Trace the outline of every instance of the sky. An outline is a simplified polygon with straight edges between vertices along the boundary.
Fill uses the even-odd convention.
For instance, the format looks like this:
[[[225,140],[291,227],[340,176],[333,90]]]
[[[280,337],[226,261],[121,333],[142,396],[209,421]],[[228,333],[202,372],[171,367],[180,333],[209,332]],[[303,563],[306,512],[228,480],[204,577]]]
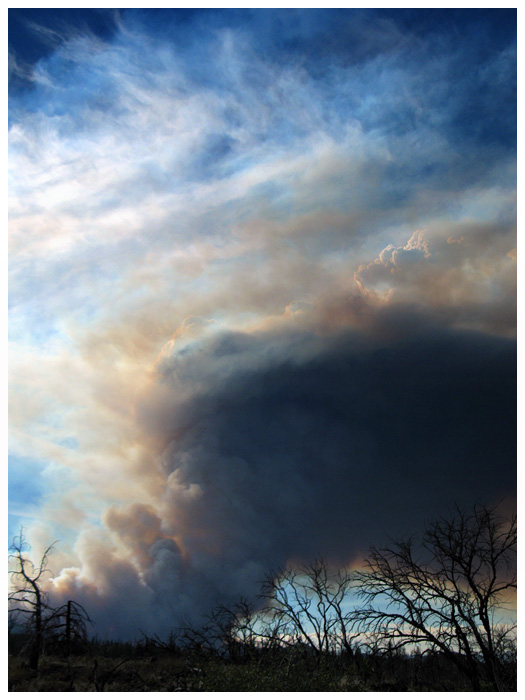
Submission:
[[[269,570],[322,556],[339,565],[358,566],[369,546],[419,530],[427,519],[475,502],[514,504],[516,491],[516,10],[63,10],[9,10],[9,538],[23,528],[34,557],[56,539],[48,588],[52,601],[77,600],[88,609],[100,637],[137,639],[141,631],[165,635],[183,618],[196,620],[214,604],[254,596]]]

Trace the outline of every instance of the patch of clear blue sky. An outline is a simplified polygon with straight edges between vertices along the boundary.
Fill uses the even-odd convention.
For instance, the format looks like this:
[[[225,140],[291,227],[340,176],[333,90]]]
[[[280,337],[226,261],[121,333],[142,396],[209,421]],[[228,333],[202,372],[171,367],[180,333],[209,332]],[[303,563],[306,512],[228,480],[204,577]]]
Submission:
[[[19,493],[23,493],[23,502],[30,504],[35,504],[39,503],[42,490],[39,482],[40,478],[40,472],[45,466],[43,462],[14,455],[9,455],[9,460],[11,468],[9,475],[9,489],[17,489]]]
[[[33,513],[40,504],[45,491],[45,486],[42,473],[45,463],[32,459],[9,454],[8,482],[9,504],[8,533],[9,545],[19,532],[21,526],[27,526],[33,518]]]
[[[60,483],[63,490],[67,492],[67,487],[73,488],[77,482],[76,476],[69,470],[60,466],[46,461],[9,453],[9,460],[8,478],[9,506],[8,513],[8,545],[12,543],[14,537],[18,536],[21,527],[26,528],[31,526],[33,522],[41,519],[39,508],[48,493],[53,482]],[[60,540],[68,541],[75,532],[59,523],[54,523],[54,531]],[[76,438],[65,438],[56,443],[71,449],[78,449],[78,444]],[[100,526],[101,522],[98,514],[90,513],[88,517],[90,523],[95,526]]]

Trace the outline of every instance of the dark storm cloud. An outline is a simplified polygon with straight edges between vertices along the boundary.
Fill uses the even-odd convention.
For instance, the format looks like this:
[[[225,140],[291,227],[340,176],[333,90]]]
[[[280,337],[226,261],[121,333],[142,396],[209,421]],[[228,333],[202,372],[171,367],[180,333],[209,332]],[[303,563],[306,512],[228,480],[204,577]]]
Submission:
[[[407,339],[387,342],[367,341],[348,333],[309,358],[298,360],[292,343],[289,356],[243,369],[248,357],[261,358],[271,343],[270,339],[228,335],[197,353],[202,372],[190,365],[196,358],[175,358],[165,366],[168,383],[172,372],[183,383],[220,365],[222,381],[212,380],[178,410],[172,428],[176,437],[163,458],[165,471],[184,490],[195,484],[203,491],[183,509],[189,531],[198,525],[231,550],[238,544],[243,556],[274,560],[280,550],[282,556],[312,556],[319,550],[345,559],[375,539],[409,528],[424,515],[438,511],[454,500],[493,499],[513,491],[515,459],[515,348],[514,343],[482,336],[428,330]],[[302,337],[293,342],[307,347],[312,340]]]
[[[328,338],[306,333],[229,333],[195,343],[163,360],[158,383],[141,403],[140,422],[157,447],[157,464],[165,476],[165,486],[155,506],[136,503],[123,508],[110,507],[103,519],[107,535],[83,533],[76,548],[84,568],[64,570],[54,582],[59,598],[74,594],[93,613],[99,634],[136,637],[141,630],[165,634],[185,618],[197,622],[215,602],[230,603],[242,596],[255,597],[267,572],[290,561],[306,561],[320,555],[345,565],[359,560],[370,544],[417,531],[427,518],[444,513],[455,503],[492,502],[515,496],[515,416],[516,346],[513,340],[437,328],[405,309],[380,313],[365,335],[347,332]],[[124,579],[127,593],[124,598],[118,592]]]

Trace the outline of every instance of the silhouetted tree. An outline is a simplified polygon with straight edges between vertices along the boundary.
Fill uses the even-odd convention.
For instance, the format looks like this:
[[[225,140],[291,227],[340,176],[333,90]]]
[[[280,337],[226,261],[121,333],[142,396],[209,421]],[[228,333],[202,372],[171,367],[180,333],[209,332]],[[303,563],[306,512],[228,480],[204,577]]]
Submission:
[[[186,621],[179,631],[180,646],[199,655],[211,654],[221,658],[236,661],[247,657],[255,646],[255,640],[256,634],[254,630],[255,621],[257,617],[254,609],[246,599],[242,598],[239,602],[231,607],[219,604],[210,611],[199,625]]]
[[[265,599],[263,610],[264,619],[268,622],[273,635],[278,637],[282,644],[293,645],[302,644],[318,657],[324,652],[334,652],[343,650],[352,655],[352,643],[355,636],[350,635],[351,622],[348,611],[342,606],[351,591],[352,581],[350,573],[345,570],[330,571],[325,561],[318,559],[312,563],[297,569],[288,568],[270,576],[263,586],[263,595]]]
[[[9,572],[13,589],[8,595],[9,607],[11,613],[22,619],[22,623],[31,635],[29,646],[29,664],[31,669],[37,671],[44,638],[44,632],[50,613],[47,597],[42,585],[43,575],[50,572],[47,566],[48,557],[54,545],[50,545],[44,552],[37,566],[24,554],[28,544],[26,543],[22,528],[19,536],[14,538],[11,548],[11,553],[9,557],[11,564]]]
[[[85,641],[87,634],[87,624],[91,622],[88,614],[80,604],[72,600],[58,608],[51,607],[43,585],[44,575],[51,573],[47,566],[48,558],[55,543],[46,548],[37,566],[25,554],[28,547],[21,528],[19,536],[14,538],[11,548],[9,573],[11,577],[12,590],[8,593],[9,614],[28,631],[30,637],[28,651],[30,669],[37,670],[46,635],[64,642],[68,654],[71,650],[71,646],[74,641]]]
[[[365,606],[355,614],[356,629],[373,641],[375,647],[383,650],[406,647],[425,648],[443,653],[468,677],[474,690],[480,690],[483,678],[496,690],[504,690],[504,668],[506,655],[513,646],[512,641],[515,625],[504,624],[496,617],[497,611],[505,606],[504,596],[517,586],[515,565],[517,534],[516,517],[506,520],[493,509],[478,504],[470,513],[457,508],[452,517],[439,519],[429,524],[418,544],[411,539],[395,542],[389,547],[371,549],[364,570],[357,575],[357,591]]]
[[[87,638],[87,625],[92,623],[91,619],[83,606],[76,601],[70,600],[67,603],[55,609],[49,608],[46,624],[46,632],[56,640],[58,641],[68,655],[69,655],[74,647],[86,642]]]

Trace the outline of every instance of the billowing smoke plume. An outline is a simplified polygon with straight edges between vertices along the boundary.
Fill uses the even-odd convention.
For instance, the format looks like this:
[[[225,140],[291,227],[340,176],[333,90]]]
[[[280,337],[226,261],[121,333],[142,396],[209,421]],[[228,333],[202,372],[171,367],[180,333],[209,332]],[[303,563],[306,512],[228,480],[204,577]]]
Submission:
[[[273,567],[318,556],[355,566],[370,544],[419,529],[424,518],[444,512],[456,501],[494,500],[514,494],[516,263],[516,11],[444,12],[318,11],[130,11],[11,12],[10,181],[10,535],[24,525],[35,556],[56,539],[49,593],[59,601],[75,598],[89,610],[100,636],[137,638],[141,631],[165,635],[185,617],[197,622],[213,605],[258,593],[260,581]]]
[[[454,502],[493,501],[514,493],[515,463],[515,341],[428,328],[402,338],[363,336],[348,332],[326,339],[312,333],[222,334],[172,352],[159,366],[157,383],[142,400],[138,420],[158,451],[150,466],[162,476],[164,487],[155,501],[106,510],[103,529],[84,532],[77,547],[82,566],[63,571],[55,581],[56,596],[75,596],[91,611],[101,635],[137,637],[140,630],[165,634],[184,618],[196,621],[216,602],[230,603],[242,596],[256,596],[260,582],[271,568],[321,555],[345,565],[358,560],[370,544],[417,530],[426,518],[446,511]]]

